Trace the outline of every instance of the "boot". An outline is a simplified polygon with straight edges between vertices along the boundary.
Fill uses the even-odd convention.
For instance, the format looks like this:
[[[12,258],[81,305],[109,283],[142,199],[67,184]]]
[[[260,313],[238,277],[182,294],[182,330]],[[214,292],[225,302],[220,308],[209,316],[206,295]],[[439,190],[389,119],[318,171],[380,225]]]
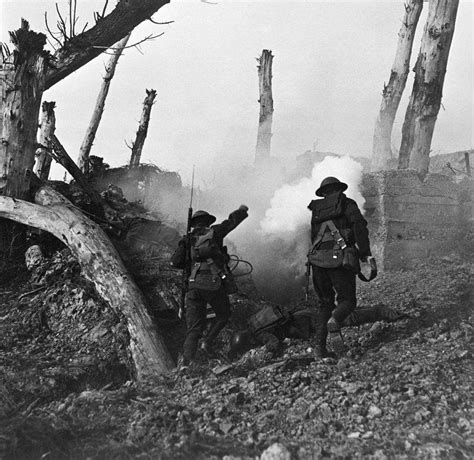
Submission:
[[[329,339],[331,346],[332,351],[338,355],[343,354],[345,350],[345,346],[341,331],[341,325],[332,315],[327,322],[327,327],[329,334]]]
[[[334,353],[329,352],[326,345],[328,333],[327,322],[331,314],[330,309],[320,309],[317,319],[317,322],[315,326],[315,355],[316,359],[332,358],[336,357]]]
[[[383,320],[389,322],[394,322],[408,317],[408,315],[399,312],[389,307],[380,304],[379,306],[360,308],[355,309],[344,321],[342,325],[344,327],[359,326],[365,324]]]

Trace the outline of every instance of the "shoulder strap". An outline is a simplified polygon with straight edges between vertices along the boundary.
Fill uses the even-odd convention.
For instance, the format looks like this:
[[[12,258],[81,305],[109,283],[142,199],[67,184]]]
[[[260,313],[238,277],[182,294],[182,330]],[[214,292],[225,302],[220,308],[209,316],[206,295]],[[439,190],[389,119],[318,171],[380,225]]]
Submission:
[[[328,227],[332,236],[341,249],[346,249],[347,245],[344,239],[332,220],[328,220],[323,222],[313,243],[309,252],[312,253],[315,249],[318,244],[323,240],[323,235]]]
[[[322,223],[320,228],[312,245],[310,249],[309,253],[312,253],[315,249],[318,244],[322,241],[324,233],[325,233],[326,229],[328,226],[328,221]]]
[[[341,249],[346,249],[347,245],[344,239],[337,228],[332,220],[328,220],[327,223],[328,226],[334,239],[335,239],[337,244],[339,245]]]

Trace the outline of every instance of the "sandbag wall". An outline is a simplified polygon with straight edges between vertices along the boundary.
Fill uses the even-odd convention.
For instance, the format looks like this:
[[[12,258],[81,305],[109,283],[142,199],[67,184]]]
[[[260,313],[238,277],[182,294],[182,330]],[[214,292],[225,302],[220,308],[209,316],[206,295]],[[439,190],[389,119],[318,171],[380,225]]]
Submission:
[[[390,170],[365,175],[363,182],[363,194],[366,200],[365,213],[369,226],[373,251],[381,270],[409,269],[433,254],[446,255],[456,253],[465,255],[470,252],[474,252],[474,181],[467,177],[458,183],[448,176],[437,174],[429,174],[423,182],[414,170]]]

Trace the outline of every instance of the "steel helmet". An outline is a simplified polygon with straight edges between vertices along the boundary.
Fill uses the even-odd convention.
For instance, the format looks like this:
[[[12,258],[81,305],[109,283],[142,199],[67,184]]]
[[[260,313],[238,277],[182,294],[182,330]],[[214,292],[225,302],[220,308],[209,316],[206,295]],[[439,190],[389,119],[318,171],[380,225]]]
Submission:
[[[210,225],[216,221],[216,217],[203,210],[198,210],[192,215],[191,220],[191,226],[195,226],[198,219],[206,222],[207,225]]]
[[[330,177],[332,176],[324,178],[321,183],[319,188],[317,189],[315,193],[317,196],[324,197],[325,189],[326,189],[330,186],[332,186],[336,188],[338,188],[342,191],[345,191],[348,187],[348,185],[342,182],[338,179],[335,177]]]

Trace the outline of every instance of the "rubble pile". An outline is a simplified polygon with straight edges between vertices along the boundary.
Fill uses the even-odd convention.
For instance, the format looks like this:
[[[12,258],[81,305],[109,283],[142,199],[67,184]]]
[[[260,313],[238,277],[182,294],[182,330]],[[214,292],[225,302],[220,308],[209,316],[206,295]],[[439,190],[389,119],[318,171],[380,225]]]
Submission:
[[[38,458],[46,454],[51,458],[225,458],[232,459],[270,458],[273,451],[281,453],[280,458],[300,459],[325,457],[356,458],[469,458],[473,448],[472,379],[472,356],[473,318],[469,308],[472,301],[472,265],[455,256],[429,260],[412,271],[383,274],[372,283],[359,285],[360,306],[383,304],[396,308],[410,317],[394,323],[379,322],[344,331],[344,339],[349,350],[339,361],[314,361],[311,341],[288,340],[282,355],[272,358],[262,349],[253,350],[237,361],[201,359],[199,364],[185,373],[175,371],[157,381],[137,386],[127,372],[126,330],[121,320],[109,310],[80,276],[78,267],[64,250],[45,264],[33,283],[21,281],[0,285],[0,345],[3,359],[0,365],[0,454],[6,458]],[[236,313],[258,308],[259,302],[240,294],[232,300]],[[235,319],[231,327],[238,327],[243,319]]]

